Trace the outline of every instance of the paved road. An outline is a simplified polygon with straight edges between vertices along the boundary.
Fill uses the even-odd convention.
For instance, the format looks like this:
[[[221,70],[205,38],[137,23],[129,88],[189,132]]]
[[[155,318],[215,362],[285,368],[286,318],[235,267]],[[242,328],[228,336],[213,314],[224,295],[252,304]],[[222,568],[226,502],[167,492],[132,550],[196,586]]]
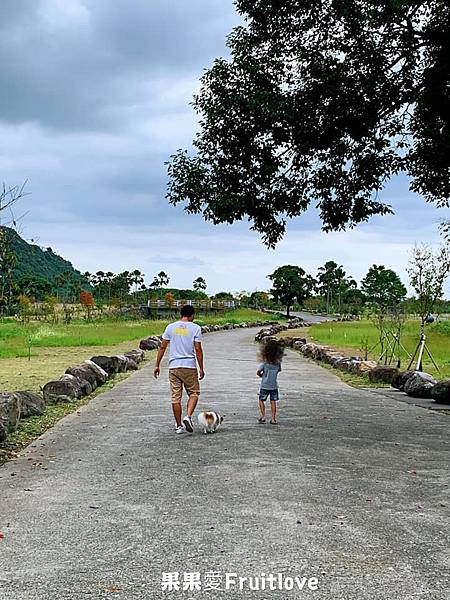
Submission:
[[[332,321],[337,319],[335,317],[319,315],[302,311],[298,312],[291,312],[291,317],[299,317],[308,322],[313,323],[318,323]]]
[[[0,471],[0,530],[6,535],[0,542],[0,598],[10,600],[149,599],[252,599],[401,600],[450,598],[449,455],[450,418],[366,391],[349,388],[329,372],[289,351],[281,374],[282,397],[279,427],[256,425],[255,348],[250,331],[240,330],[206,336],[207,374],[202,405],[220,409],[226,416],[225,427],[214,436],[173,434],[165,372],[161,381],[153,381],[150,365],[64,420]],[[160,589],[163,572],[204,573],[214,570],[244,577],[269,573],[319,578],[319,591],[207,591],[163,593]]]

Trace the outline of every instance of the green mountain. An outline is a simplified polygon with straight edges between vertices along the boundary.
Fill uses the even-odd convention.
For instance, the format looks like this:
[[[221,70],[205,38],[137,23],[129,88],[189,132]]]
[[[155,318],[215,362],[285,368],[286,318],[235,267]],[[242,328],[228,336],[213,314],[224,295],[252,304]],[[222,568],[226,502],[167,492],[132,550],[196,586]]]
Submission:
[[[65,272],[70,271],[77,279],[81,276],[80,272],[75,269],[71,263],[53,252],[52,248],[47,248],[43,249],[39,246],[26,242],[15,230],[5,227],[0,227],[1,230],[6,230],[11,243],[11,247],[17,257],[17,264],[14,270],[14,279],[19,280],[23,278],[34,277],[42,278],[52,283],[57,276]]]

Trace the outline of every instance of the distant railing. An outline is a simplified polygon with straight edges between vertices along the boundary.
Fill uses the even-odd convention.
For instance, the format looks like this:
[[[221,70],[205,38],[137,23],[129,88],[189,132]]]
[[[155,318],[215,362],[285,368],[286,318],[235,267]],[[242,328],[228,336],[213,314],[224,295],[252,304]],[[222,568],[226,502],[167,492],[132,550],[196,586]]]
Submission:
[[[194,308],[206,310],[231,310],[236,308],[238,304],[234,301],[200,300],[178,300],[168,301],[164,299],[152,299],[147,302],[145,306],[149,309],[174,309],[180,308],[185,305],[192,305]]]

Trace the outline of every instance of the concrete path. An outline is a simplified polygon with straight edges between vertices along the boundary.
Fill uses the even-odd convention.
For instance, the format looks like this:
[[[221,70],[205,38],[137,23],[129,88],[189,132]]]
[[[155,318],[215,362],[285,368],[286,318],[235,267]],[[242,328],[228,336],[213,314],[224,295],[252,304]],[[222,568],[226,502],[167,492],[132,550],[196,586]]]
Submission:
[[[289,351],[285,359],[281,379],[282,400],[278,427],[256,425],[257,414],[254,331],[237,330],[205,337],[207,372],[201,405],[218,409],[226,415],[224,426],[216,435],[173,435],[165,371],[160,382],[153,381],[151,364],[111,390],[93,399],[88,406],[66,418],[13,461],[0,469],[0,556],[0,600],[161,599],[252,599],[401,600],[450,598],[449,439],[450,417],[369,392],[349,388],[329,372]],[[224,592],[204,589],[220,583],[220,576],[204,575],[212,570],[224,575],[232,572],[238,577],[275,574],[319,579],[319,590],[255,591],[230,589]],[[201,573],[204,590],[166,593],[161,590],[162,573]]]
[[[336,320],[336,317],[320,315],[315,314],[302,311],[297,312],[291,312],[291,317],[298,317],[302,319],[311,323],[318,323],[332,321]]]

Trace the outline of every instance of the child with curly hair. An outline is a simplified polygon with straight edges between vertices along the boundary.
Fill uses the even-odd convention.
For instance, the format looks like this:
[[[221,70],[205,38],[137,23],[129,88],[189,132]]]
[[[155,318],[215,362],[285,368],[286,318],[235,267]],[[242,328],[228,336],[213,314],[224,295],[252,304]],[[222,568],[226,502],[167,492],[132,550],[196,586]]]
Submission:
[[[278,373],[281,372],[281,362],[284,355],[284,347],[275,339],[270,339],[262,345],[259,355],[261,362],[257,371],[257,375],[262,378],[259,399],[260,417],[257,422],[264,425],[266,421],[265,415],[266,411],[265,401],[270,397],[271,411],[271,417],[270,424],[277,425],[277,403],[279,399],[278,385],[277,381]]]

